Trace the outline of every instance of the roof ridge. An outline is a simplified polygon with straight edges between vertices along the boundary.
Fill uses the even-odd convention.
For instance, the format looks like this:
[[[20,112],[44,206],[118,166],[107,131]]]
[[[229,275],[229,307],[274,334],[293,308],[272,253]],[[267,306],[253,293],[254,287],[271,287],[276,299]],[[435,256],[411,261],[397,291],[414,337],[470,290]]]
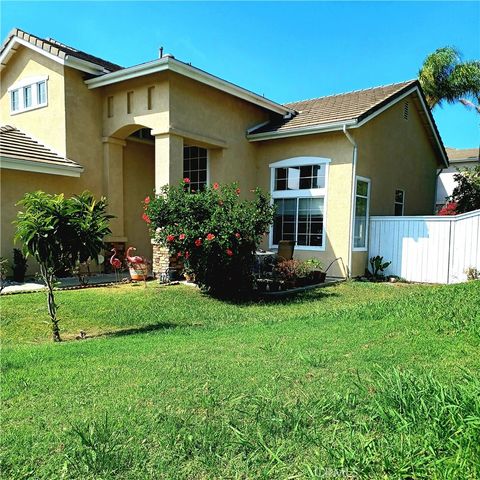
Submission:
[[[401,82],[395,82],[388,84],[371,87],[363,89],[359,89],[345,92],[331,94],[318,97],[314,97],[306,99],[289,102],[282,104],[286,106],[304,102],[323,99],[333,97],[347,95],[355,93],[363,92],[371,90],[389,87],[396,85],[405,85],[413,83],[419,80],[417,79],[411,79]]]

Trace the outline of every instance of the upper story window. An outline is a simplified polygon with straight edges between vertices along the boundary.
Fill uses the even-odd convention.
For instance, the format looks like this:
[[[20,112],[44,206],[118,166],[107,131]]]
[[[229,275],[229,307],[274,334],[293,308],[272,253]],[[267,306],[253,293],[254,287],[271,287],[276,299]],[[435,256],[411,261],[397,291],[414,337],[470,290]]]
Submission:
[[[207,149],[195,146],[184,146],[184,154],[183,177],[190,179],[190,191],[196,191],[200,190],[206,186],[208,182],[208,153]]]
[[[281,161],[270,165],[271,171],[271,192],[275,208],[275,215],[273,227],[270,236],[270,245],[275,248],[281,240],[292,240],[296,242],[297,249],[310,250],[325,250],[325,223],[326,191],[329,159],[314,157],[298,157]]]
[[[367,251],[368,231],[369,205],[370,203],[370,180],[362,177],[356,177],[355,200],[354,221],[353,238],[353,250],[362,251]]]
[[[48,102],[47,88],[48,76],[42,76],[38,77],[31,77],[25,78],[13,85],[8,89],[10,96],[11,114],[15,114],[47,106]]]
[[[403,190],[397,189],[396,191],[395,189],[394,210],[394,215],[397,216],[403,216],[404,214],[404,205],[405,193]]]

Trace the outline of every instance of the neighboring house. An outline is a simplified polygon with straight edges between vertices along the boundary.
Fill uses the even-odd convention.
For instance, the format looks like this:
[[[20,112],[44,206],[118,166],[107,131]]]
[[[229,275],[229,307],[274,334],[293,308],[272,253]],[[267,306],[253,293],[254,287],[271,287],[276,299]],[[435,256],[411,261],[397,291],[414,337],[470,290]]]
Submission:
[[[454,178],[454,174],[458,173],[458,169],[468,168],[472,168],[477,165],[480,165],[480,148],[462,149],[447,148],[446,149],[450,165],[448,168],[441,169],[439,172],[437,184],[436,207],[438,210],[445,205],[447,198],[451,196],[456,185]]]
[[[342,260],[328,273],[340,276],[362,274],[367,264],[368,230],[369,215],[417,215],[434,213],[436,170],[449,165],[439,133],[418,82],[411,81],[281,105],[167,55],[147,63],[124,68],[49,39],[41,39],[15,28],[4,42],[0,54],[2,68],[1,103],[2,123],[9,126],[1,130],[1,200],[2,218],[1,255],[10,256],[17,202],[25,192],[37,189],[69,195],[86,189],[108,198],[111,213],[117,217],[111,221],[112,236],[107,240],[136,246],[141,255],[151,256],[151,247],[146,226],[141,219],[143,197],[164,185],[189,177],[197,189],[210,182],[239,182],[243,196],[257,185],[270,192],[277,207],[274,226],[262,247],[275,248],[281,238],[296,240],[295,255],[300,258],[319,257],[325,265],[339,256]]]

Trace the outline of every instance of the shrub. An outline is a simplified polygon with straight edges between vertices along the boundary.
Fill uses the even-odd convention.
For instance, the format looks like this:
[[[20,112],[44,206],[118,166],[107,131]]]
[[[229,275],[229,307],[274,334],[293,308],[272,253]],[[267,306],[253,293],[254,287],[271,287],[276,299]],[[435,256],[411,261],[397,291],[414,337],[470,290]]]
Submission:
[[[143,218],[150,227],[152,238],[169,249],[170,254],[182,259],[187,270],[193,273],[198,284],[205,290],[217,295],[233,295],[251,290],[253,279],[252,275],[255,252],[263,235],[268,229],[273,220],[273,210],[268,195],[257,189],[253,191],[254,200],[241,200],[239,187],[236,183],[221,186],[215,182],[212,186],[196,192],[191,191],[189,179],[185,179],[178,186],[164,186],[160,193],[153,198],[147,197],[144,202]]]
[[[33,256],[40,266],[40,274],[47,288],[48,309],[52,324],[53,341],[61,341],[60,332],[56,315],[57,306],[55,302],[53,287],[56,272],[65,268],[73,269],[77,263],[86,262],[89,258],[97,260],[98,255],[104,246],[103,241],[104,236],[110,233],[108,222],[111,216],[106,214],[107,203],[104,198],[97,202],[91,193],[87,192],[68,198],[64,198],[63,194],[57,195],[48,194],[41,191],[27,193],[18,204],[23,210],[18,213],[16,222],[17,230],[15,238],[23,243],[25,254]]]
[[[13,252],[13,268],[12,266],[13,274],[13,280],[16,282],[24,282],[25,276],[27,269],[27,261],[20,249],[14,247]]]

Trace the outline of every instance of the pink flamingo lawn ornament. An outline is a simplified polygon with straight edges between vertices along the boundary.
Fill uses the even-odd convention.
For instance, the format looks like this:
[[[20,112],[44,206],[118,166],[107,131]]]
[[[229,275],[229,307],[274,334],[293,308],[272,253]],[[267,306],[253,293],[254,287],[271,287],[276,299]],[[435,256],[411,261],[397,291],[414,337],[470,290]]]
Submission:
[[[113,252],[113,255],[111,256],[109,261],[111,265],[115,272],[116,283],[120,282],[119,281],[119,270],[122,266],[122,262],[116,257],[117,253],[116,249],[112,247],[111,251]]]
[[[130,267],[130,273],[132,280],[144,280],[146,287],[147,273],[147,268],[148,260],[143,257],[139,256],[131,256],[129,251],[134,251],[137,249],[134,247],[130,247],[127,249],[126,256],[127,262]]]

